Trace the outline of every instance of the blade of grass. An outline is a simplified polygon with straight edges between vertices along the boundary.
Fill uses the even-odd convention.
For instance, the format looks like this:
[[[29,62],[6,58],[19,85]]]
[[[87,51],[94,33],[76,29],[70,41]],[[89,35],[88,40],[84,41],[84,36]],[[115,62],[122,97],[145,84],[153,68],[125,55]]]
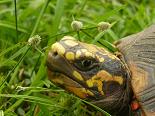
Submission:
[[[117,35],[116,35],[112,29],[109,29],[107,32],[112,38],[113,41],[115,41],[119,39]]]
[[[0,3],[1,4],[5,4],[13,1],[11,0],[1,0]]]
[[[30,47],[28,47],[26,51],[22,57],[21,57],[17,63],[11,70],[10,72],[9,70],[9,72],[3,81],[3,82],[0,83],[0,87],[3,86],[3,85],[12,72],[14,71],[19,64],[24,58],[27,53],[30,49]]]
[[[82,100],[83,102],[93,107],[104,114],[106,116],[111,116],[109,113],[100,108],[95,105],[94,105],[91,103],[84,100]]]
[[[61,19],[61,18],[63,14],[64,6],[64,2],[65,4],[64,0],[57,0],[57,4],[56,2],[57,6],[56,4],[55,14],[53,22],[53,27],[52,28],[51,35],[56,35],[57,34]],[[48,45],[50,45],[56,41],[55,39],[49,39],[48,41]]]
[[[92,42],[92,44],[94,44],[101,39],[103,35],[104,35],[106,31],[103,31],[101,32],[96,36]]]
[[[80,100],[81,101],[93,107],[104,114],[106,116],[112,116],[110,114],[97,106],[91,103],[79,98],[75,96],[71,96],[73,97]]]
[[[95,39],[92,41],[92,44],[95,44],[98,41],[101,42],[101,44],[105,46],[105,48],[108,48],[110,51],[115,52],[118,50],[114,45],[107,41],[106,40],[103,40],[103,39],[101,40],[102,37],[105,34],[105,31],[104,32],[101,32],[95,37]],[[102,42],[101,41],[102,41]]]
[[[27,46],[25,46],[21,48],[15,53],[6,60],[0,64],[0,67],[4,66],[2,65],[7,65],[9,61],[10,61],[16,58],[22,54],[24,53],[22,52],[25,52],[27,48]]]
[[[11,22],[4,21],[0,21],[0,26],[3,27],[11,29],[16,30],[16,26],[15,25],[10,23]],[[26,29],[19,27],[18,30],[19,31],[23,33],[28,34],[29,33]]]
[[[18,43],[14,45],[4,50],[2,50],[4,51],[0,53],[0,57],[4,56],[6,54],[12,50],[15,49],[24,44],[25,43]]]
[[[37,30],[38,27],[41,19],[47,7],[49,2],[50,2],[50,0],[46,0],[46,1],[41,10],[35,24],[30,35],[30,37],[34,35]]]
[[[46,98],[38,97],[34,96],[22,95],[6,94],[0,94],[0,97],[7,97],[11,98],[9,97],[13,98],[12,97],[17,99],[21,99],[19,98],[23,99],[27,99],[34,102],[46,105],[54,107],[53,106],[55,107],[62,108],[66,109],[65,108],[58,105],[54,103],[52,103],[54,102]]]
[[[79,11],[78,12],[77,17],[80,17],[82,12],[84,9],[88,0],[84,0]]]
[[[16,37],[15,42],[19,41],[18,40],[18,26],[17,13],[16,0],[14,0],[14,8],[15,12],[14,10],[15,15],[15,19],[16,29]]]
[[[18,100],[12,105],[7,109],[6,109],[4,113],[6,114],[7,113],[11,111],[15,108],[19,106],[24,100],[25,99],[21,98]],[[29,95],[33,92],[29,91],[27,91],[23,93],[25,94],[23,95]]]
[[[94,22],[99,22],[107,19],[117,13],[121,10],[126,8],[126,5],[122,5],[122,6],[115,8],[115,9],[108,12],[104,13],[104,15],[100,16],[96,16],[96,21]]]

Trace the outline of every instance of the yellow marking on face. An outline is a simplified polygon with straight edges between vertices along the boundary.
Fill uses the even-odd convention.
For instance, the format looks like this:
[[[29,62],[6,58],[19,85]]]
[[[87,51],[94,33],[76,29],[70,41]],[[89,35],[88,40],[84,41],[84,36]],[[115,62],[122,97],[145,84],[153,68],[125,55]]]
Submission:
[[[78,80],[83,81],[83,79],[81,75],[81,74],[76,71],[73,71],[73,76],[77,78]]]
[[[100,95],[104,95],[104,93],[102,89],[103,89],[103,84],[100,80],[100,82],[98,82],[98,91],[102,94]]]
[[[80,97],[81,98],[86,98],[87,96],[86,92],[84,92],[85,90],[85,88],[78,88],[71,86],[66,86],[66,89],[72,92],[76,95]]]
[[[65,56],[66,58],[66,59],[70,60],[74,60],[75,56],[73,52],[67,52]]]
[[[108,55],[111,59],[115,59],[117,58],[113,55]]]
[[[81,52],[85,53],[86,52],[89,50],[85,49],[81,49]]]
[[[78,59],[81,55],[82,54],[81,51],[77,50],[76,53],[76,59]]]
[[[104,62],[105,59],[104,58],[97,55],[96,56],[99,61],[100,62]]]
[[[53,52],[56,52],[57,50],[58,54],[63,55],[65,52],[65,48],[60,44],[56,42],[56,43],[51,46],[53,47],[51,47]]]
[[[103,48],[100,49],[102,50],[106,53],[101,52],[101,54],[106,55],[110,58],[113,59],[120,59],[107,50]]]
[[[86,83],[88,86],[89,87],[93,87],[94,84],[92,79],[90,79],[86,81]]]
[[[97,55],[96,56],[96,57],[99,61],[100,57]]]
[[[95,77],[92,77],[93,82],[95,86],[95,82],[97,84],[98,90],[103,96],[104,94],[103,89],[103,85],[102,81],[104,80],[100,79],[101,78],[97,76],[93,76]]]
[[[102,58],[99,58],[100,63],[101,62],[104,62],[105,59],[101,57]]]
[[[78,46],[78,43],[72,40],[66,40],[64,43],[69,46],[72,47],[76,46],[77,44]]]
[[[119,83],[121,86],[123,83],[123,78],[120,76],[113,76],[109,73],[106,71],[103,70],[101,71],[98,73],[97,72],[97,77],[101,77],[101,80],[104,81],[115,81]]]
[[[55,52],[57,51],[58,47],[59,46],[60,46],[58,42],[54,43],[51,47],[52,51]]]
[[[94,76],[90,79],[86,81],[86,83],[88,86],[89,87],[93,87],[96,83],[99,92],[103,95],[104,95],[103,88],[103,83],[101,82],[106,81],[106,82],[109,81],[115,81],[119,83],[120,85],[123,84],[123,78],[120,76],[112,76],[111,74],[104,70],[101,70],[101,71],[97,73],[98,74]]]
[[[81,88],[81,90],[84,94],[94,96],[94,94],[90,91],[84,88]]]
[[[87,90],[86,89],[86,94],[87,92],[90,96],[94,96],[94,95],[91,91]]]
[[[123,83],[123,78],[120,76],[114,76],[114,80],[117,81],[121,86]]]
[[[88,57],[94,57],[92,53],[90,52],[85,52],[85,56]]]
[[[96,76],[96,80],[98,78],[100,78],[100,80],[105,81],[113,80],[113,78],[111,74],[104,70],[102,70],[98,72]],[[95,79],[95,78],[94,77],[94,79]]]
[[[86,82],[89,88],[90,87],[94,87],[92,86],[97,85],[98,90],[103,96],[104,94],[104,93],[102,89],[103,85],[102,81],[100,80],[96,80],[96,78],[98,77],[94,76],[92,78],[86,81]]]
[[[76,40],[74,37],[70,36],[65,36],[60,40]]]
[[[95,53],[99,50],[97,50],[97,46],[90,44],[82,43],[83,46],[93,53]]]
[[[54,78],[51,80],[55,83],[64,84],[63,80],[62,80],[58,78]]]
[[[80,97],[81,98],[86,98],[88,95],[93,96],[95,95],[91,92],[92,91],[87,90],[84,88],[78,88],[70,86],[66,86],[66,89],[72,92],[76,95]]]

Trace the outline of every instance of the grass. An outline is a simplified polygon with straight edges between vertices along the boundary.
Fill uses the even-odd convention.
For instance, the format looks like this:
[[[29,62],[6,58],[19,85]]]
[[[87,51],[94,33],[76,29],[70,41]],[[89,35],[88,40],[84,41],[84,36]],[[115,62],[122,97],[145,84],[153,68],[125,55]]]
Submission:
[[[92,43],[104,47],[106,46],[113,51],[117,50],[110,44],[119,39],[126,36],[140,31],[147,27],[155,22],[155,15],[154,0],[143,0],[139,1],[129,0],[102,0],[98,1],[80,0],[75,1],[67,0],[16,0],[1,0],[0,3],[0,70],[0,115],[11,116],[23,115],[28,116],[35,115],[40,116],[44,115],[49,116],[53,115],[56,116],[65,115],[63,116],[82,115],[86,116],[89,115],[96,115],[100,112],[105,112],[97,107],[90,111],[85,107],[90,103],[79,99],[73,95],[67,93],[50,82],[47,77],[45,63],[49,47],[56,41],[60,39],[65,35],[71,35],[77,38],[79,35],[81,40],[88,43]],[[116,22],[110,29],[103,34],[99,33],[96,27],[99,22],[103,21],[111,23]],[[37,51],[34,47],[27,45],[28,39],[36,34],[40,35],[42,39],[41,43],[37,47]],[[77,20],[82,21],[84,25],[83,29],[77,35],[77,32],[73,31],[70,25],[74,17]],[[97,42],[98,40],[102,45]],[[38,52],[39,49],[42,53]],[[16,10],[14,9],[16,4]]]

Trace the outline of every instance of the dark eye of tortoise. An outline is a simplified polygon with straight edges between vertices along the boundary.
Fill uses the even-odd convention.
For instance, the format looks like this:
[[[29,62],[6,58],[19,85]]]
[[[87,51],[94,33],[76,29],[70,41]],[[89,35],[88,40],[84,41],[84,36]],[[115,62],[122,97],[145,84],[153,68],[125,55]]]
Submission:
[[[74,62],[74,66],[78,69],[82,71],[88,71],[94,68],[97,64],[96,60],[94,59],[80,59]]]

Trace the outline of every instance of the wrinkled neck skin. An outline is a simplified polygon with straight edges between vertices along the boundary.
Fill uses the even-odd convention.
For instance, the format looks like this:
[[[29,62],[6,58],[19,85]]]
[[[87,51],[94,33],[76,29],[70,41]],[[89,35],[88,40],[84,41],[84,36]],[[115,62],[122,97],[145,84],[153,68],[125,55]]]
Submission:
[[[96,101],[92,101],[91,103],[97,106],[111,114],[113,116],[131,116],[131,112],[132,112],[130,108],[130,104],[133,96],[132,88],[131,87],[131,83],[130,76],[129,72],[126,72],[125,74],[126,78],[125,82],[124,89],[120,89],[115,92],[109,96],[104,98],[105,99],[101,99]]]

